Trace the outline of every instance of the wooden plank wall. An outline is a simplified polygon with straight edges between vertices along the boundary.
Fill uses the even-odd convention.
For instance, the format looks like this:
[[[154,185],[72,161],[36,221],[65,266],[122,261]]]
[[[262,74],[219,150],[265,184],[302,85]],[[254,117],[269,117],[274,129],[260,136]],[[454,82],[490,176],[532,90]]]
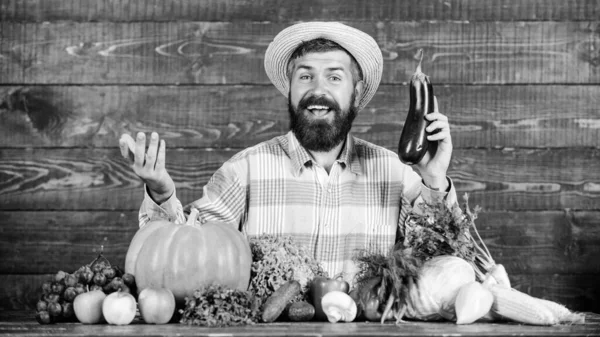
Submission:
[[[434,0],[408,1],[314,0],[294,1],[272,0],[121,0],[0,0],[0,279],[0,310],[32,308],[43,280],[58,270],[72,271],[94,258],[101,244],[112,262],[122,266],[128,245],[137,228],[137,212],[142,196],[142,186],[118,152],[117,143],[120,133],[156,130],[168,141],[167,166],[177,184],[179,196],[185,204],[200,196],[203,185],[221,164],[239,150],[287,131],[288,123],[284,99],[270,84],[261,65],[268,42],[284,27],[301,20],[338,20],[365,31],[377,39],[385,58],[383,83],[374,99],[358,117],[353,130],[360,137],[395,150],[408,107],[407,81],[415,69],[417,49],[425,48],[424,71],[431,76],[442,112],[450,117],[455,150],[450,171],[460,195],[468,191],[471,203],[484,207],[477,224],[496,261],[505,265],[515,287],[536,296],[558,301],[575,310],[600,312],[600,82],[600,2],[580,0]]]

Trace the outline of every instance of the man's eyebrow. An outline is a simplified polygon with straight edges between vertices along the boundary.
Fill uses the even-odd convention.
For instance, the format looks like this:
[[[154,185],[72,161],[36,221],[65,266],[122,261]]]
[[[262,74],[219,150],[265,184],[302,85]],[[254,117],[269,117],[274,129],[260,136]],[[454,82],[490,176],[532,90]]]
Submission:
[[[295,70],[303,69],[308,70],[313,70],[314,68],[314,67],[307,65],[301,64],[297,66]],[[346,68],[342,66],[339,66],[335,67],[331,67],[325,69],[328,71],[344,71],[345,69]]]
[[[303,69],[307,70],[311,70],[315,68],[314,67],[307,65],[306,65],[301,64],[297,66],[295,70]]]

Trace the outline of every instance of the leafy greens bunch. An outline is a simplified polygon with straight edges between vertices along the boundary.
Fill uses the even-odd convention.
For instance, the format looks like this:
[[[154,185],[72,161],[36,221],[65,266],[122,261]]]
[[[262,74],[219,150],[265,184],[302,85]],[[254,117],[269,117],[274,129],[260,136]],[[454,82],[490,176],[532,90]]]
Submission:
[[[250,239],[250,244],[253,260],[251,267],[251,278],[249,289],[262,303],[276,290],[287,281],[292,280],[298,281],[302,287],[301,295],[296,300],[300,300],[307,296],[309,283],[314,277],[321,276],[327,276],[318,261],[300,244],[291,237],[287,236],[264,235]]]
[[[180,322],[184,324],[212,327],[234,326],[252,324],[258,321],[258,315],[257,304],[253,295],[251,292],[232,289],[219,285],[211,285],[195,291],[193,297],[186,297],[184,309],[180,310],[182,316]]]
[[[424,261],[436,256],[443,255],[450,255],[459,257],[471,262],[475,260],[476,253],[474,249],[475,245],[475,241],[470,233],[472,227],[475,231],[474,222],[480,209],[477,205],[473,211],[469,210],[468,201],[468,196],[464,195],[465,207],[464,213],[461,209],[460,206],[456,204],[449,207],[442,203],[433,204],[425,203],[419,205],[420,211],[411,213],[405,224],[404,233],[404,246],[412,248],[412,253],[415,257]]]

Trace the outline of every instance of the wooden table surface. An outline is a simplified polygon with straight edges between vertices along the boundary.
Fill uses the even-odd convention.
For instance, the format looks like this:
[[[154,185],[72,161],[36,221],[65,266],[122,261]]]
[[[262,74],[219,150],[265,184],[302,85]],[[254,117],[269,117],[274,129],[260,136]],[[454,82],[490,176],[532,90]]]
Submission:
[[[391,323],[382,324],[369,322],[343,323],[312,322],[306,323],[281,323],[261,324],[224,328],[209,328],[185,325],[176,323],[164,325],[152,325],[146,324],[137,317],[132,324],[125,326],[117,326],[105,324],[91,325],[86,325],[78,323],[60,323],[48,325],[41,325],[36,322],[32,311],[0,311],[0,335],[5,336],[161,336],[600,336],[600,314],[586,313],[586,323],[575,325],[562,325],[549,327],[524,325],[512,323],[480,323],[468,325],[459,325],[449,322],[409,322],[398,325]]]

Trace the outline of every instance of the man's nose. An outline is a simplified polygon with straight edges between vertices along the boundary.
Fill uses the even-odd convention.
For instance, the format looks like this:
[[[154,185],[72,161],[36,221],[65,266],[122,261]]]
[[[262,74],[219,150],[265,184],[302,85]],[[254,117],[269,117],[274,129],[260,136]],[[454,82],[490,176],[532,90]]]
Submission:
[[[312,91],[315,96],[319,96],[326,95],[328,92],[328,88],[327,83],[324,79],[319,77],[320,78],[316,78],[313,82],[313,86]]]

